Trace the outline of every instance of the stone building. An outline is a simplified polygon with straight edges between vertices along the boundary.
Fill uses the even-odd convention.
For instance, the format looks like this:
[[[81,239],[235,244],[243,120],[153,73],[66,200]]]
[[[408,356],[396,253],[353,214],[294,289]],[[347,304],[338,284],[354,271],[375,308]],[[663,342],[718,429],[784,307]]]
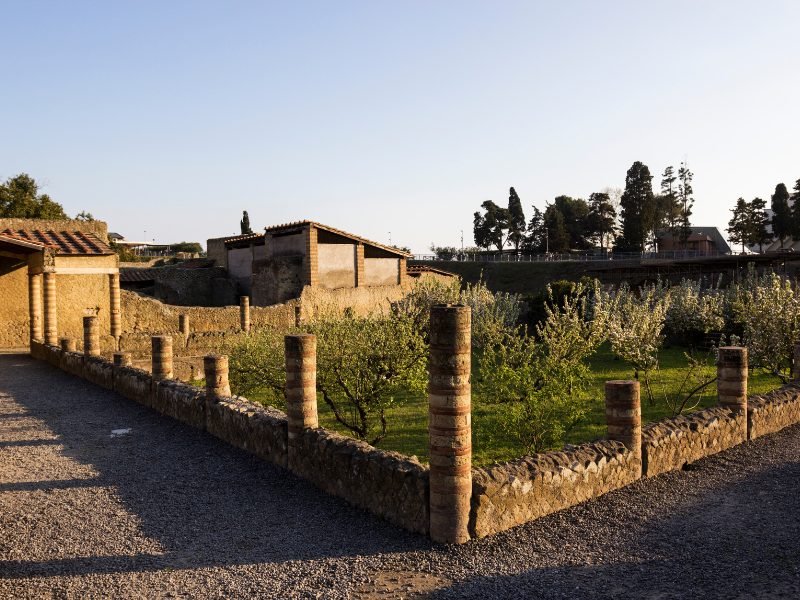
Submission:
[[[51,221],[32,219],[0,219],[0,348],[25,347],[32,338],[56,345],[60,336],[82,339],[83,331],[82,317],[97,314],[107,350],[121,333],[118,257],[107,243],[107,224],[97,221],[89,222],[65,220]]]
[[[266,228],[263,234],[251,234],[208,240],[208,257],[214,259],[216,265],[225,267],[231,277],[237,281],[243,294],[251,296],[253,305],[265,306],[300,297],[306,286],[333,289],[404,285],[406,278],[406,262],[411,255],[392,246],[387,246],[335,228],[312,221],[300,221]]]

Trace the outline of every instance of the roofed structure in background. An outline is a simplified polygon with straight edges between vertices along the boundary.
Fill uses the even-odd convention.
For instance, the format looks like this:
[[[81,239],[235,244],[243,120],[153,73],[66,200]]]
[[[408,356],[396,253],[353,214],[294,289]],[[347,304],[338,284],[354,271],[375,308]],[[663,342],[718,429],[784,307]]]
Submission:
[[[419,278],[425,274],[429,274],[439,276],[443,278],[448,278],[459,277],[457,274],[441,269],[427,265],[407,265],[407,276],[414,278]]]
[[[690,234],[685,244],[678,239],[674,239],[673,235],[664,229],[655,234],[658,241],[658,252],[689,252],[703,256],[711,256],[732,254],[731,248],[718,228],[714,227],[692,226]]]
[[[38,245],[42,248],[50,248],[58,255],[110,255],[115,253],[107,243],[94,233],[68,230],[13,229],[7,228],[0,231],[0,235],[7,239]]]
[[[208,257],[214,259],[216,265],[226,268],[239,287],[240,293],[252,296],[253,305],[270,305],[298,297],[305,286],[317,286],[330,289],[400,285],[406,278],[406,262],[412,255],[396,247],[379,243],[334,227],[309,220],[303,220],[266,227],[261,233],[229,236],[208,240],[207,247]]]

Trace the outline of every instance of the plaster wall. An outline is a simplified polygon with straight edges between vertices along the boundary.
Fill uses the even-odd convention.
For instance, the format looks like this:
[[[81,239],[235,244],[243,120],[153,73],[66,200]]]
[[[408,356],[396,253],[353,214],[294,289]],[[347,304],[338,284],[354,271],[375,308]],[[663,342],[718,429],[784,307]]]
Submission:
[[[293,255],[305,255],[305,238],[301,230],[296,233],[287,235],[267,235],[266,244],[269,248],[268,254],[274,257]]]
[[[28,345],[29,331],[28,276],[27,263],[13,258],[0,256],[0,348],[24,347]]]
[[[250,295],[251,291],[251,278],[253,266],[253,252],[251,247],[245,248],[233,248],[228,251],[228,274],[237,282],[240,291],[242,295]]]
[[[318,269],[320,285],[331,289],[355,287],[355,244],[320,244],[318,246]]]
[[[385,286],[398,284],[399,270],[399,259],[395,258],[365,258],[364,263],[366,284],[369,286]]]

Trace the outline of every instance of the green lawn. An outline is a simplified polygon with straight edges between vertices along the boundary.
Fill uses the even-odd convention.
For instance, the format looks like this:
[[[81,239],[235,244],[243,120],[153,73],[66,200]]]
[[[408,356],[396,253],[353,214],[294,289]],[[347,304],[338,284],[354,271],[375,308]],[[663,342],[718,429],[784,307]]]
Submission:
[[[585,400],[587,407],[587,417],[566,436],[565,443],[577,444],[605,437],[604,384],[609,379],[633,379],[633,371],[624,362],[615,360],[607,348],[603,347],[591,360],[592,380]],[[415,455],[423,462],[427,461],[427,399],[424,395],[407,397],[387,413],[389,432],[379,446],[384,449],[397,451],[407,455]],[[486,406],[473,394],[473,465],[484,465],[517,457],[522,454],[513,437],[503,427],[491,406]],[[684,348],[674,347],[664,349],[660,358],[660,370],[654,378],[655,405],[650,405],[643,392],[642,403],[643,421],[647,422],[671,416],[662,394],[678,391],[686,361]],[[763,393],[779,386],[781,382],[775,377],[755,372],[750,374],[749,393]],[[346,434],[347,432],[335,419],[330,409],[320,398],[319,403],[320,426]],[[268,391],[248,394],[251,400],[276,405],[283,402]],[[716,388],[713,384],[705,390],[699,409],[716,404]]]

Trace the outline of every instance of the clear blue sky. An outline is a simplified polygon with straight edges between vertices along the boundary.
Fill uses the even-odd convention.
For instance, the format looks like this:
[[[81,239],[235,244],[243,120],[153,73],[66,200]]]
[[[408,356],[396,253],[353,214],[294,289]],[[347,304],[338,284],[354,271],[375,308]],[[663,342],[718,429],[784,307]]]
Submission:
[[[383,2],[200,2],[78,2],[1,1],[0,179],[28,171],[71,215],[86,209],[128,238],[146,237],[162,242],[197,240],[237,233],[242,209],[249,210],[253,229],[307,217],[380,241],[406,245],[421,253],[432,243],[459,246],[461,229],[467,245],[472,243],[472,214],[486,198],[506,205],[509,186],[515,186],[527,212],[560,194],[584,197],[607,186],[623,187],[626,170],[637,159],[647,164],[658,180],[665,166],[687,159],[695,175],[695,224],[725,226],[736,197],[769,197],[779,181],[791,188],[800,173],[800,1],[557,2]]]

